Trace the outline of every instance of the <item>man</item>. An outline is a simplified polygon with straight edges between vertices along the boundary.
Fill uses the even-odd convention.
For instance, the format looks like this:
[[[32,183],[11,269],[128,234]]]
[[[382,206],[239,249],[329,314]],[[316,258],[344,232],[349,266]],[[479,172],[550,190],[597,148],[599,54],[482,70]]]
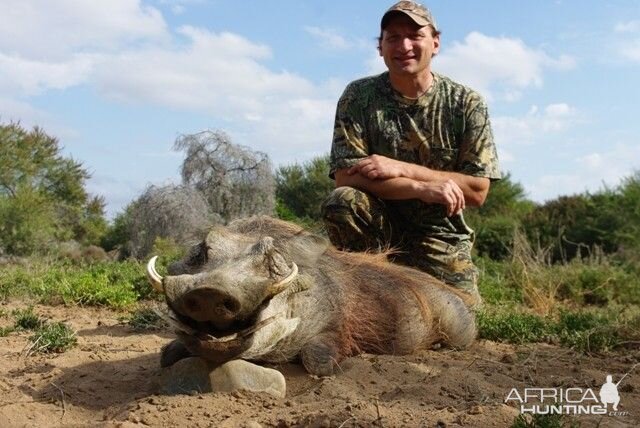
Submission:
[[[384,74],[355,81],[348,85],[338,103],[331,154],[331,177],[335,179],[337,187],[322,204],[323,217],[331,242],[340,249],[351,251],[377,251],[392,247],[395,251],[391,257],[393,261],[421,269],[469,293],[480,301],[477,289],[477,269],[470,260],[474,234],[462,218],[465,207],[482,205],[487,195],[491,180],[500,179],[495,148],[486,105],[480,96],[470,89],[431,71],[431,60],[440,50],[440,33],[430,12],[423,6],[411,1],[399,1],[382,16],[378,49],[388,69]]]

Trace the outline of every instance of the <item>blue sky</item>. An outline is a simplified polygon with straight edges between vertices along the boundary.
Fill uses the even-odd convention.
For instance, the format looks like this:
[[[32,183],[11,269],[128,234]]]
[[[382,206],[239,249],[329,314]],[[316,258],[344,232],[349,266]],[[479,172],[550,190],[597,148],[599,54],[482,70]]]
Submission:
[[[247,0],[242,2],[213,0],[1,0],[0,5],[0,121],[18,120],[27,127],[38,125],[59,138],[67,154],[82,162],[92,174],[88,191],[105,196],[109,215],[113,216],[150,184],[178,182],[182,154],[171,150],[177,136],[207,129],[224,129],[235,142],[268,153],[275,166],[305,160],[329,151],[336,102],[348,81],[385,70],[374,46],[381,16],[391,1]],[[502,169],[523,185],[531,199],[541,202],[557,196],[601,189],[604,183],[613,186],[640,167],[640,124],[637,101],[640,97],[640,4],[637,0],[599,1],[437,1],[428,2],[442,32],[442,48],[432,68],[480,91],[489,105]]]

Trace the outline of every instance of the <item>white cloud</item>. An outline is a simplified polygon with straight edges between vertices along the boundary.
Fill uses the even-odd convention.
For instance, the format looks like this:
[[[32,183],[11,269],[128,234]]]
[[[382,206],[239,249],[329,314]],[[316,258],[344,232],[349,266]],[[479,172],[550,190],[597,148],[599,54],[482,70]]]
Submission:
[[[632,21],[624,22],[616,24],[615,28],[614,26],[614,31],[618,33],[633,33],[640,32],[640,20],[634,20]]]
[[[634,20],[632,21],[617,23],[614,28],[614,32],[618,34],[617,41],[617,49],[620,56],[625,60],[640,64],[640,20]]]
[[[631,175],[634,170],[640,169],[638,161],[640,157],[640,143],[619,142],[606,152],[594,152],[576,157],[572,164],[567,165],[567,169],[572,173],[542,175],[531,185],[526,186],[534,200],[542,201],[554,198],[559,194],[567,195],[581,193],[586,191],[595,192],[601,190],[605,184],[611,187],[619,184],[620,180]]]
[[[168,35],[165,21],[157,9],[142,5],[141,0],[120,0],[98,1],[70,0],[3,0],[0,6],[0,50],[10,57],[18,53],[20,57],[58,60],[78,51],[87,49],[114,50],[141,40],[166,40]]]
[[[312,26],[305,26],[304,28],[306,32],[315,38],[319,43],[322,48],[334,50],[345,50],[350,48],[353,44],[352,42],[347,40],[344,36],[340,35],[335,29],[327,28],[323,28]]]
[[[247,116],[258,118],[274,110],[275,105],[300,96],[306,97],[313,96],[315,88],[313,84],[301,77],[286,71],[274,72],[263,65],[259,60],[271,58],[271,51],[267,46],[254,43],[240,36],[229,33],[215,33],[192,27],[183,27],[179,31],[187,40],[184,44],[171,48],[159,47],[124,52],[117,55],[105,56],[94,74],[95,82],[105,96],[114,99],[139,103],[147,103],[175,108],[204,112],[232,120]]]
[[[156,0],[158,4],[168,7],[174,15],[181,15],[186,11],[189,6],[196,4],[200,4],[205,2],[208,0]]]
[[[536,105],[532,106],[526,114],[520,117],[506,116],[499,116],[492,119],[492,123],[496,138],[500,145],[510,146],[526,144],[534,144],[544,138],[550,133],[559,133],[568,129],[580,119],[577,110],[565,103],[548,104],[542,111]]]
[[[625,59],[640,63],[640,37],[638,39],[626,42],[621,45],[620,49],[620,53]]]
[[[36,95],[47,89],[64,89],[82,83],[87,77],[92,68],[93,59],[88,55],[79,54],[61,62],[47,62],[27,59],[16,56],[8,56],[0,53],[0,92],[7,94]]]
[[[455,79],[474,88],[490,99],[496,97],[506,100],[513,100],[518,99],[522,90],[528,87],[540,87],[543,83],[543,69],[567,70],[575,66],[575,61],[569,56],[562,56],[555,58],[540,50],[529,47],[519,39],[504,37],[492,37],[476,32],[472,32],[466,36],[464,42],[455,42],[450,46],[444,48],[439,56],[434,59],[434,68]],[[500,87],[502,92],[494,93],[496,87]]]

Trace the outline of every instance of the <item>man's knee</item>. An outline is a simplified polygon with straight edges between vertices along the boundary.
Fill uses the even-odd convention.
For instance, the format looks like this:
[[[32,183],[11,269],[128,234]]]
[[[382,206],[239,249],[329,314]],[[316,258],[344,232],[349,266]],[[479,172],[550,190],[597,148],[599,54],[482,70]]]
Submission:
[[[324,220],[335,211],[345,211],[355,212],[358,201],[364,199],[363,197],[365,193],[352,187],[342,186],[333,190],[323,202],[321,206],[321,213]]]
[[[389,232],[386,224],[384,206],[382,202],[374,196],[367,193],[351,187],[343,186],[335,189],[322,204],[321,214],[328,235],[331,241],[338,249],[352,251],[362,251],[381,248],[388,239]]]

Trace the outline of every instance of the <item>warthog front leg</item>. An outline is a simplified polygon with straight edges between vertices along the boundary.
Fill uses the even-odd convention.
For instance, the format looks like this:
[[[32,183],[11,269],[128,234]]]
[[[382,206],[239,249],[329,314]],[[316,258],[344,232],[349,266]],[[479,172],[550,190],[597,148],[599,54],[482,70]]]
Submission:
[[[175,340],[162,347],[161,354],[160,364],[162,368],[168,367],[185,358],[193,356],[193,354],[187,349],[183,343],[178,340]]]
[[[326,334],[317,337],[308,342],[302,349],[300,354],[303,365],[309,373],[321,376],[329,376],[333,374],[335,368],[342,358],[336,345],[336,339],[331,335]]]

